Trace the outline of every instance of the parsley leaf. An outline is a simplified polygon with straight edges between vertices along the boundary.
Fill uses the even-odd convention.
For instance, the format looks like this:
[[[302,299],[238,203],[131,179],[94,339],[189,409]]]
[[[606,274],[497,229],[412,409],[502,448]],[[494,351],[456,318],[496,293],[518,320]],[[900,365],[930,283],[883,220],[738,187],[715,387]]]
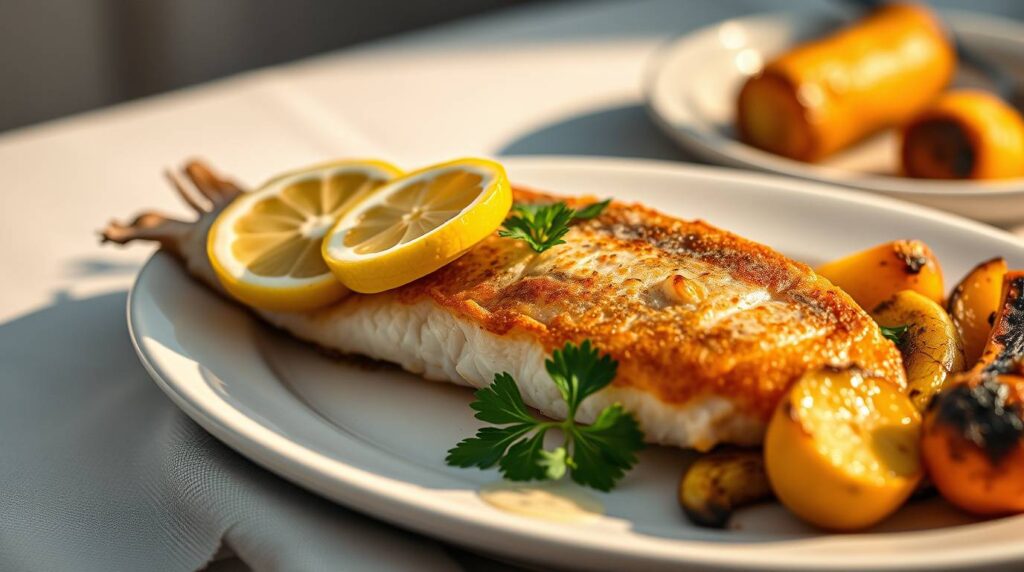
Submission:
[[[621,405],[615,404],[603,410],[591,426],[578,426],[573,429],[574,436],[573,467],[571,478],[577,483],[607,492],[638,461],[635,452],[643,447],[643,434],[633,416],[625,412]]]
[[[565,475],[568,466],[567,461],[568,461],[567,452],[564,447],[559,447],[552,451],[545,450],[541,452],[540,465],[544,468],[547,479],[554,480],[560,479]]]
[[[508,426],[500,428],[486,427],[479,430],[475,436],[462,441],[454,448],[450,450],[446,460],[448,464],[461,467],[469,467],[476,466],[482,469],[490,468],[499,463],[509,448],[542,425],[526,408],[513,378],[507,373],[495,374],[493,384],[475,392],[475,400],[470,406],[477,411],[475,417],[486,422]]]
[[[523,240],[536,252],[543,252],[552,247],[566,242],[562,238],[569,230],[568,224],[573,220],[574,210],[568,207],[563,203],[555,203],[551,205],[515,205],[512,211],[518,214],[508,217],[504,223],[504,228],[499,232],[499,236]]]
[[[574,217],[577,220],[586,220],[594,218],[600,215],[603,211],[610,203],[612,199],[606,199],[606,200],[594,203],[591,204],[581,209],[576,210]]]
[[[548,204],[515,204],[512,209],[513,215],[508,217],[504,223],[499,236],[526,241],[534,251],[539,253],[565,242],[562,238],[569,230],[569,226],[573,220],[584,220],[596,217],[610,204],[610,199],[586,206],[579,210],[572,209],[563,202]]]
[[[505,456],[500,460],[499,467],[504,477],[509,480],[517,481],[541,480],[547,478],[547,471],[543,463],[543,442],[547,429],[542,427],[528,439],[524,439],[511,446]]]
[[[882,335],[897,345],[901,344],[905,335],[909,329],[909,325],[905,325],[890,327],[879,325]]]
[[[636,452],[643,448],[643,434],[634,417],[617,404],[610,405],[600,412],[592,425],[578,425],[574,419],[580,404],[589,396],[610,384],[616,375],[617,362],[607,355],[603,355],[586,340],[579,346],[569,343],[553,353],[544,365],[567,405],[567,419],[560,422],[539,420],[527,410],[514,379],[507,373],[496,374],[491,385],[477,391],[471,407],[476,411],[475,418],[504,427],[483,427],[472,437],[463,440],[448,452],[448,465],[486,469],[497,465],[504,478],[514,481],[558,480],[568,473],[576,483],[604,491],[610,490],[637,462]],[[564,437],[564,445],[551,450],[544,449],[544,440],[549,431],[558,428]]]
[[[465,439],[447,453],[446,462],[450,465],[466,468],[474,466],[484,469],[492,467],[500,461],[509,447],[535,428],[533,424],[519,424],[503,428],[487,427],[481,428],[474,437]]]
[[[592,347],[589,340],[585,340],[579,347],[567,342],[561,351],[553,352],[551,359],[545,361],[545,368],[568,405],[569,417],[573,417],[579,405],[585,398],[608,385],[615,377],[618,364],[608,355],[601,356],[596,348]]]
[[[478,390],[475,394],[476,400],[470,406],[477,411],[475,417],[483,421],[496,424],[519,423],[532,423],[536,420],[527,409],[522,399],[517,386],[511,375],[507,373],[495,374],[494,382],[490,386]]]

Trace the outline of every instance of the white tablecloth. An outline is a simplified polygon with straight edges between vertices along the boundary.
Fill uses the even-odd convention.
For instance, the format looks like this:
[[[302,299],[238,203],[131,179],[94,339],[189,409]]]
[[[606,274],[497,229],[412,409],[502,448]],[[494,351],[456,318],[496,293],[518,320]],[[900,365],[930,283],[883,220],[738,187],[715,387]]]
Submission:
[[[835,9],[816,1],[666,0],[528,6],[27,129],[0,135],[0,420],[0,570],[193,570],[226,549],[257,570],[454,570],[461,566],[444,547],[357,515],[279,480],[216,442],[172,406],[138,365],[127,336],[124,317],[126,290],[149,251],[143,247],[120,251],[98,246],[94,231],[109,219],[150,207],[184,213],[161,179],[161,170],[191,157],[202,157],[245,182],[256,183],[280,170],[333,157],[377,155],[409,167],[462,155],[580,154],[685,159],[648,121],[639,103],[643,68],[655,48],[672,36],[727,17],[776,8]],[[981,8],[1013,10],[1013,2],[988,1]]]

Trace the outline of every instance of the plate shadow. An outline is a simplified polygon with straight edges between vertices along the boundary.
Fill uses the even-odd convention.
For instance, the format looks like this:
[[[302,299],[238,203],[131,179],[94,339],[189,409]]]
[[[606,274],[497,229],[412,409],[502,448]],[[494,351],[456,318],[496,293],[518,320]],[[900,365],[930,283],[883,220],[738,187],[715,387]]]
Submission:
[[[525,155],[570,155],[623,157],[700,162],[680,149],[654,125],[643,106],[637,103],[594,110],[583,114],[569,117],[522,134],[500,147],[497,154],[506,156]]]

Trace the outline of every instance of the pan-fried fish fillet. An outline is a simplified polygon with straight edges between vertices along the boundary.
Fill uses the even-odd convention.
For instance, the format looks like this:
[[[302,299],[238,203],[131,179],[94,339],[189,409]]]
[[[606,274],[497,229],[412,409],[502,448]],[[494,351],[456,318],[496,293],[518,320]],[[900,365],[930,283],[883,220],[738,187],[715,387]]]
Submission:
[[[754,444],[761,442],[769,415],[787,386],[808,369],[854,364],[901,385],[906,384],[899,354],[870,318],[847,295],[808,268],[768,248],[700,221],[682,221],[639,205],[612,203],[599,218],[577,223],[565,237],[566,243],[537,255],[523,242],[493,235],[453,263],[409,285],[381,294],[350,296],[335,306],[309,313],[258,312],[265,320],[303,339],[332,350],[390,361],[426,378],[476,387],[488,385],[496,372],[508,371],[516,380],[526,403],[554,418],[565,416],[564,403],[542,365],[553,348],[587,339],[619,361],[618,375],[612,386],[585,401],[578,418],[589,422],[604,406],[617,401],[633,412],[651,442],[704,449],[719,443]],[[177,248],[193,273],[216,285],[202,246],[205,230],[198,229]],[[559,198],[516,188],[517,202],[550,202]]]

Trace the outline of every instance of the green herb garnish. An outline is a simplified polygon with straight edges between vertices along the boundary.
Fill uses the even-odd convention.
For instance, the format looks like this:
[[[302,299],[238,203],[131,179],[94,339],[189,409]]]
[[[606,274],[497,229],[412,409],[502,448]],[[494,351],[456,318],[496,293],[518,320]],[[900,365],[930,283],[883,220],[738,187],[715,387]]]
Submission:
[[[496,374],[491,385],[477,391],[471,407],[477,411],[476,418],[502,427],[482,427],[474,437],[465,439],[449,451],[446,460],[449,465],[486,469],[497,465],[504,478],[514,481],[558,480],[568,472],[574,482],[603,491],[609,491],[637,462],[636,452],[643,448],[643,434],[633,416],[616,403],[603,409],[591,425],[580,425],[574,419],[579,406],[586,398],[610,384],[616,374],[617,362],[607,355],[602,355],[585,340],[579,347],[567,342],[561,350],[555,350],[544,365],[567,405],[567,419],[560,422],[539,420],[528,411],[512,376],[507,373]],[[563,445],[553,450],[544,449],[544,437],[550,429],[559,429],[564,437]]]
[[[610,203],[612,199],[606,199],[606,200],[594,203],[591,204],[581,209],[575,210],[574,219],[579,220],[587,220],[599,216]]]
[[[896,345],[900,345],[909,328],[909,325],[905,325],[890,327],[879,325],[883,337],[891,341]]]
[[[512,209],[513,215],[507,218],[499,235],[525,241],[535,251],[539,253],[565,242],[562,238],[569,230],[570,223],[575,220],[584,220],[596,217],[609,205],[610,199],[595,203],[578,210],[570,208],[563,202],[548,204],[515,204]]]

